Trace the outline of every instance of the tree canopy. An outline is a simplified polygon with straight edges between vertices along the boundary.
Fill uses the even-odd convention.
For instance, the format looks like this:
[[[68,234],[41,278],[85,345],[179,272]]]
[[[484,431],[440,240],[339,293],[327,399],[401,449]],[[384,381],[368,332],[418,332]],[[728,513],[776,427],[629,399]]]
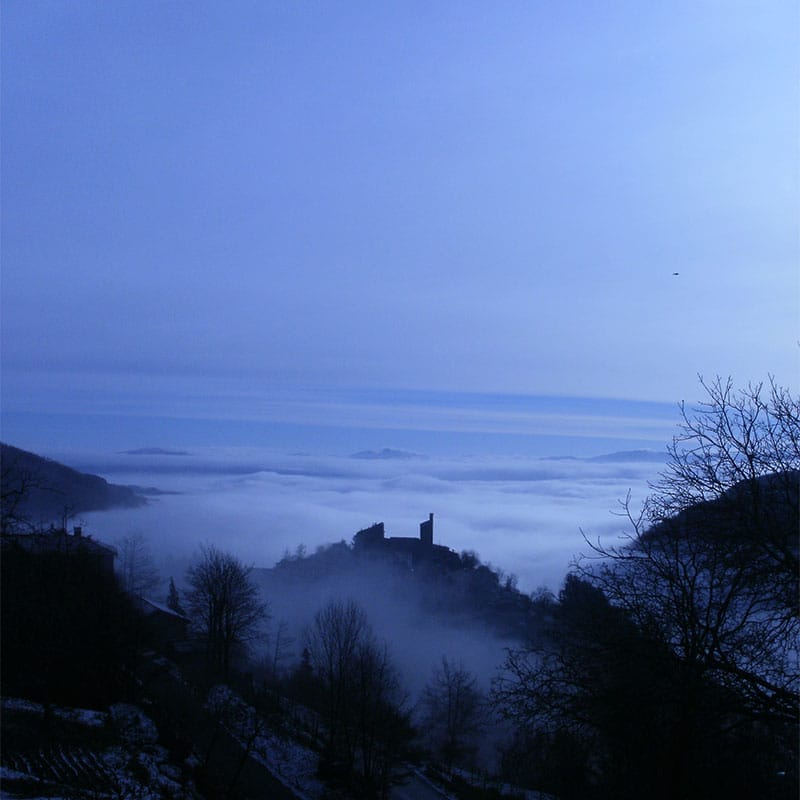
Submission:
[[[257,587],[250,578],[251,568],[247,567],[233,555],[223,552],[212,545],[201,548],[201,555],[198,561],[187,570],[186,581],[190,588],[187,595],[188,613],[205,645],[210,668],[227,676],[233,658],[237,651],[245,651],[250,643],[261,635],[261,626],[268,619],[267,607]]]
[[[552,624],[529,646],[511,650],[494,694],[500,710],[545,751],[569,737],[572,751],[587,754],[579,770],[572,763],[573,786],[550,785],[556,793],[621,797],[725,797],[745,783],[754,796],[790,797],[797,783],[798,663],[798,549],[800,482],[800,401],[775,383],[750,385],[737,392],[730,380],[703,383],[707,400],[691,410],[682,405],[679,431],[668,448],[669,461],[640,512],[634,514],[628,498],[623,505],[628,526],[621,544],[589,543],[592,553],[578,560],[551,614]]]

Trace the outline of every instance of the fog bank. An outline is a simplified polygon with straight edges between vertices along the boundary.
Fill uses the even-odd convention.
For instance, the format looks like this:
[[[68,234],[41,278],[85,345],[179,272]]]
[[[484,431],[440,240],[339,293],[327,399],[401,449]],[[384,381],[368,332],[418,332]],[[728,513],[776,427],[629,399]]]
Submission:
[[[552,459],[489,456],[360,458],[277,453],[237,447],[197,450],[188,455],[157,454],[84,457],[84,469],[93,467],[112,482],[155,488],[166,494],[150,494],[148,505],[140,509],[88,513],[82,518],[89,533],[113,543],[134,530],[144,533],[163,571],[178,577],[201,543],[213,543],[255,566],[268,567],[301,544],[311,551],[323,544],[344,540],[349,542],[356,531],[377,521],[384,521],[388,536],[417,536],[419,521],[435,512],[434,540],[457,551],[475,550],[483,560],[518,576],[521,590],[530,591],[543,584],[557,590],[572,558],[585,548],[580,529],[593,538],[615,536],[624,529],[624,521],[614,515],[629,489],[635,503],[645,498],[648,483],[662,468],[653,454],[622,455],[604,460]]]

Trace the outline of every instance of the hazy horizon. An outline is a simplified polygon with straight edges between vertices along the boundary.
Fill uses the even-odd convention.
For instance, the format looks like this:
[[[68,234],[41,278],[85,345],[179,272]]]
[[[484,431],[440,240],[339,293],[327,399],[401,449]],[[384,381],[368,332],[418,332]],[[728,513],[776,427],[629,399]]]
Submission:
[[[737,387],[772,376],[791,389],[797,387],[800,236],[797,4],[792,2],[571,5],[458,3],[346,4],[87,2],[9,1],[2,14],[2,242],[0,434],[8,443],[77,464],[116,469],[119,451],[161,447],[205,452],[209,461],[253,466],[248,450],[269,451],[268,464],[316,458],[326,474],[285,475],[256,469],[252,487],[187,471],[192,493],[158,501],[182,537],[232,527],[237,549],[258,539],[259,514],[281,544],[297,529],[349,537],[363,520],[386,518],[399,532],[434,510],[446,543],[462,550],[489,532],[478,552],[527,577],[553,581],[581,525],[602,527],[614,493],[646,484],[653,461],[628,476],[578,462],[549,481],[519,478],[510,459],[535,472],[538,457],[592,457],[617,451],[665,450],[678,419],[678,405],[703,399],[698,377],[731,376]],[[387,448],[424,454],[427,461],[365,461],[375,477],[350,469],[349,454]],[[181,496],[199,499],[178,521]],[[105,534],[113,516],[91,520]]]
[[[608,403],[603,414],[586,415],[586,408],[561,409],[560,426],[574,435],[522,435],[505,431],[519,425],[518,401],[507,415],[494,408],[474,409],[470,418],[461,413],[459,427],[484,427],[483,411],[500,432],[452,431],[286,426],[277,437],[273,426],[253,425],[235,428],[249,443],[271,434],[269,445],[214,444],[226,427],[210,421],[194,421],[189,437],[182,426],[173,424],[170,436],[158,439],[151,420],[140,419],[151,438],[140,439],[141,429],[128,430],[118,425],[113,439],[99,435],[82,439],[73,425],[57,434],[41,424],[36,430],[54,443],[39,453],[117,483],[157,489],[146,507],[80,514],[87,532],[113,544],[134,532],[143,533],[164,575],[172,574],[178,581],[201,545],[213,542],[255,566],[270,567],[285,553],[303,545],[312,553],[318,546],[351,539],[356,531],[377,521],[385,522],[388,535],[417,536],[419,521],[435,513],[435,541],[458,551],[473,550],[496,567],[518,576],[521,590],[529,592],[542,585],[558,590],[572,559],[587,548],[581,535],[615,537],[626,527],[613,513],[630,489],[637,504],[645,498],[648,481],[654,479],[666,461],[666,442],[648,438],[660,427],[671,430],[651,403],[625,416],[623,406]],[[19,427],[17,440],[3,433],[9,444],[35,449]],[[535,415],[530,407],[524,424],[550,419],[541,404]],[[204,429],[212,443],[197,443]],[[441,415],[427,417],[430,426]],[[548,400],[550,415],[557,410]]]

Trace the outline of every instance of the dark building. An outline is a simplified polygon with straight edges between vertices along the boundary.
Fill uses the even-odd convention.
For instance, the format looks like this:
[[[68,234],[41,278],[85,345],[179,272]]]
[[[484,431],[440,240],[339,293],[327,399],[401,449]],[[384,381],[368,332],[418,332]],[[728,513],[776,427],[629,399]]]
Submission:
[[[433,513],[430,513],[427,521],[420,523],[420,540],[423,547],[433,547]]]
[[[380,547],[384,545],[386,541],[385,536],[384,523],[380,522],[359,531],[354,536],[353,542],[355,549],[368,549]]]
[[[22,534],[3,534],[1,542],[4,553],[16,549],[35,554],[44,553],[60,553],[66,556],[77,554],[87,556],[96,562],[101,571],[113,576],[116,553],[114,548],[96,541],[89,536],[83,536],[82,527],[74,527],[72,536],[64,529],[52,528],[48,531]]]
[[[354,550],[359,553],[393,558],[406,564],[413,569],[426,562],[441,561],[455,555],[449,548],[433,543],[433,516],[432,512],[428,519],[420,523],[419,537],[386,537],[384,523],[380,522],[359,531],[355,535],[353,541]]]
[[[188,633],[191,622],[188,617],[177,612],[165,605],[143,597],[139,597],[134,600],[136,605],[148,619],[152,630],[163,644],[174,651],[179,650],[185,652],[191,649]]]

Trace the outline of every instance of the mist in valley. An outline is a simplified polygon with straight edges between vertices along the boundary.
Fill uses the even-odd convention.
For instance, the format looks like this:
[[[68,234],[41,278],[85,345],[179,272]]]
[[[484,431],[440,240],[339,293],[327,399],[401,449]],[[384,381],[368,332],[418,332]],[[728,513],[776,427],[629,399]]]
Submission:
[[[616,537],[625,530],[625,521],[614,514],[628,491],[641,498],[662,466],[660,453],[641,451],[594,459],[481,456],[443,457],[387,449],[344,456],[287,455],[265,450],[223,449],[82,456],[86,468],[102,469],[107,479],[147,490],[148,505],[138,509],[97,512],[81,515],[87,532],[118,547],[132,535],[141,539],[159,570],[162,585],[150,594],[163,602],[171,577],[181,592],[186,590],[185,573],[208,544],[231,553],[253,569],[252,576],[268,605],[270,618],[250,652],[256,668],[286,676],[298,666],[315,614],[332,601],[353,601],[365,611],[378,642],[384,642],[401,678],[407,705],[419,716],[419,702],[444,658],[472,674],[486,697],[510,647],[521,645],[520,638],[501,634],[491,624],[468,614],[433,612],[418,584],[410,587],[411,573],[390,563],[347,561],[342,568],[311,577],[274,567],[280,561],[293,565],[326,550],[348,548],[357,530],[382,520],[389,536],[416,536],[420,520],[435,511],[434,541],[457,552],[470,551],[525,594],[559,590],[572,560],[587,548],[582,536]],[[495,735],[503,735],[495,720],[486,730],[481,758],[487,767],[495,763]]]
[[[581,531],[590,537],[617,537],[625,530],[618,503],[631,491],[634,502],[643,500],[664,462],[658,451],[622,455],[604,461],[501,456],[427,457],[372,459],[333,456],[287,455],[268,451],[200,450],[191,455],[81,457],[81,466],[96,469],[113,482],[157,489],[162,494],[148,494],[148,506],[133,510],[114,510],[80,515],[90,533],[113,544],[135,529],[146,537],[162,572],[178,579],[200,544],[213,543],[256,567],[271,567],[285,554],[302,545],[311,553],[321,545],[350,540],[356,531],[380,520],[391,536],[413,536],[426,513],[436,512],[435,541],[459,552],[472,549],[486,562],[517,576],[520,588],[529,593],[541,585],[557,591],[573,557],[586,548]]]

